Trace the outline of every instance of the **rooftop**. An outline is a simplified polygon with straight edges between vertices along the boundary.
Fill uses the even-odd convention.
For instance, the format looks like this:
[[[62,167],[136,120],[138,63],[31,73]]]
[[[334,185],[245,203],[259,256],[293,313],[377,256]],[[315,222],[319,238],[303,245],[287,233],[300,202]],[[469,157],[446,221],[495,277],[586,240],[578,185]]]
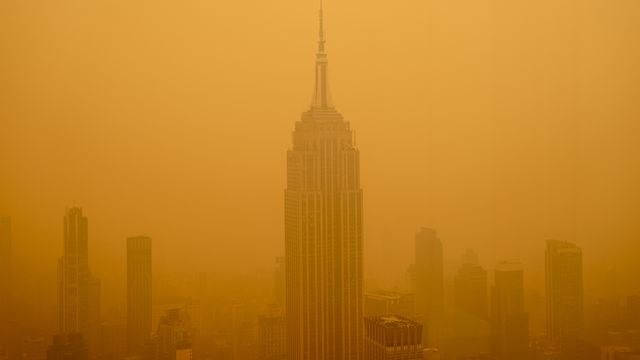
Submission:
[[[372,322],[379,326],[388,328],[409,327],[413,327],[420,326],[419,322],[397,315],[384,315],[380,316],[370,316],[365,318],[366,321]]]

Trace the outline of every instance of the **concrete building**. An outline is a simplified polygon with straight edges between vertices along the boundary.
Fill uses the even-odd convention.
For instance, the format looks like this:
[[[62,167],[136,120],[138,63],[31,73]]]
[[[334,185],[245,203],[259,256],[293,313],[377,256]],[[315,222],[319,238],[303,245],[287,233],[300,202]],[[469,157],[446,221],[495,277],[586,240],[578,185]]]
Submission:
[[[148,237],[142,236],[140,237],[132,237],[127,239],[127,351],[128,355],[141,355],[144,350],[145,342],[146,338],[150,336],[152,329],[152,240]]]
[[[414,281],[413,288],[415,295],[415,314],[422,322],[425,330],[423,333],[425,345],[431,347],[439,345],[438,339],[442,336],[442,324],[444,312],[443,247],[441,240],[437,236],[436,230],[427,228],[422,228],[415,236],[415,262],[413,270]]]
[[[491,295],[491,324],[492,334],[491,338],[492,352],[498,359],[511,360],[529,359],[529,326],[528,315],[525,311],[524,304],[524,278],[522,264],[514,262],[501,262],[496,268],[494,274],[494,284]]]
[[[423,359],[422,330],[422,325],[418,322],[396,315],[377,316],[365,317],[365,341],[364,360],[419,360]]]
[[[583,287],[582,250],[574,244],[555,240],[548,240],[546,246],[546,294],[547,316],[547,335],[550,342],[558,348],[567,349],[579,346],[583,339],[584,326],[583,303]]]
[[[359,154],[350,125],[334,107],[330,97],[328,79],[328,66],[321,9],[320,14],[320,37],[316,59],[316,86],[310,109],[303,114],[301,120],[296,123],[293,135],[293,145],[287,155],[287,187],[285,193],[285,251],[286,275],[287,355],[289,360],[361,360],[363,347],[363,220],[362,191],[360,187]]]

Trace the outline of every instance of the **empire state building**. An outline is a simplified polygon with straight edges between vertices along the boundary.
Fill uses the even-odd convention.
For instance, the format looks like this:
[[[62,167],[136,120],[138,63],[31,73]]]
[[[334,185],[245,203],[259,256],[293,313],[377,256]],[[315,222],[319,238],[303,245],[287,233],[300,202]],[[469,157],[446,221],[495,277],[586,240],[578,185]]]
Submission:
[[[287,344],[287,359],[292,360],[363,360],[363,214],[362,191],[360,187],[359,152],[353,141],[353,134],[348,122],[335,110],[330,97],[327,73],[328,66],[323,25],[323,12],[321,7],[320,14],[320,28],[315,70],[315,90],[310,109],[302,114],[301,120],[296,123],[293,135],[293,144],[287,155],[287,188],[285,192],[285,233]]]

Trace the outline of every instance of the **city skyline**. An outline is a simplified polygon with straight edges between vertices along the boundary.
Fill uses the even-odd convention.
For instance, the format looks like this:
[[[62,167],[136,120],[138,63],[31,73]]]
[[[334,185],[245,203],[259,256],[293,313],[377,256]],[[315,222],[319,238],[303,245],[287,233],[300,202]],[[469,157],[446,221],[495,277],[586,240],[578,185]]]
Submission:
[[[461,4],[435,0],[382,5],[374,3],[320,4],[319,19],[308,16],[309,4],[285,0],[272,4],[142,2],[146,5],[99,1],[81,6],[72,2],[30,8],[10,1],[9,16],[0,13],[0,27],[7,27],[6,90],[0,101],[0,336],[0,360],[456,360],[559,360],[634,359],[640,356],[640,265],[636,259],[640,249],[640,151],[637,104],[640,52],[634,44],[640,8],[630,5],[540,1],[535,6],[492,0],[486,4]]]

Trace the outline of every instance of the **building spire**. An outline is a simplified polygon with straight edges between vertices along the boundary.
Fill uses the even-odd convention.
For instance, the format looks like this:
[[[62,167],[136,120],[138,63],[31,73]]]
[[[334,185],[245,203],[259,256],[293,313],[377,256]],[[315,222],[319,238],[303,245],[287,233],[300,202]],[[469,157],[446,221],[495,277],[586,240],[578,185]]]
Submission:
[[[327,68],[328,63],[325,48],[324,17],[323,0],[320,0],[319,19],[319,29],[318,52],[316,56],[316,83],[314,95],[312,102],[312,109],[332,109],[333,107],[329,91]]]
[[[320,53],[324,53],[325,49],[325,44],[324,23],[323,1],[324,0],[320,0],[319,21],[319,33],[318,52]]]

